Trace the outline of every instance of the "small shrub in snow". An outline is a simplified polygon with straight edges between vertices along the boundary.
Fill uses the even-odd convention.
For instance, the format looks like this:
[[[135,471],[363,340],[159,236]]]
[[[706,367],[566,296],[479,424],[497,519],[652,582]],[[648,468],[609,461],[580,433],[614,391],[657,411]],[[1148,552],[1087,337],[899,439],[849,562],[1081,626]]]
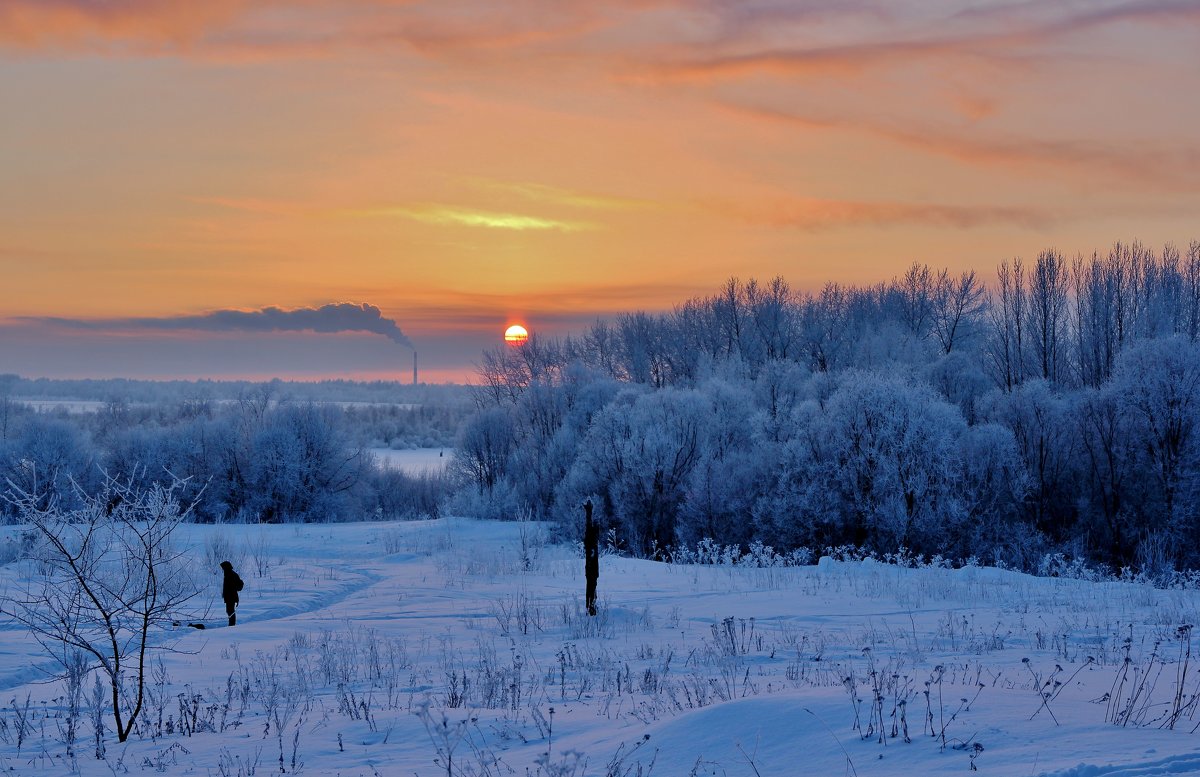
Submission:
[[[219,753],[217,769],[220,777],[255,777],[259,764],[261,749],[255,750],[253,758],[239,754],[231,754],[228,749],[223,747]]]
[[[272,546],[268,535],[265,531],[261,530],[249,540],[249,551],[253,564],[253,569],[257,578],[264,578],[270,574]]]
[[[381,532],[381,538],[385,553],[391,555],[402,552],[407,548],[406,535],[402,530],[394,528],[386,529]]]
[[[721,545],[709,537],[698,542],[695,548],[681,547],[674,549],[671,553],[671,561],[676,564],[687,565],[737,566],[747,568],[772,568],[806,566],[812,564],[813,556],[811,549],[804,547],[794,549],[786,553],[779,553],[771,546],[756,540],[749,544],[748,550],[744,551],[737,545]]]
[[[1102,568],[1089,565],[1086,561],[1078,557],[1068,557],[1065,553],[1055,552],[1042,555],[1036,572],[1039,577],[1058,577],[1096,582],[1102,580],[1111,579],[1111,575]]]
[[[710,624],[713,645],[718,655],[725,656],[745,656],[753,649],[761,651],[763,644],[763,636],[755,633],[755,618],[737,618],[730,616],[725,618],[719,623]]]
[[[506,637],[515,632],[528,636],[532,631],[539,632],[544,630],[546,620],[542,607],[533,602],[526,592],[517,592],[509,596],[502,597],[494,601],[489,609],[495,619],[501,635]]]
[[[37,531],[29,529],[7,535],[0,544],[0,565],[5,565],[23,559],[33,557],[35,548],[39,541]]]
[[[216,569],[222,561],[230,561],[235,569],[240,568],[245,557],[245,548],[239,544],[226,532],[218,530],[212,533],[206,538],[204,548],[206,569]]]
[[[610,607],[607,599],[597,601],[595,616],[590,616],[577,599],[572,598],[563,602],[559,609],[561,624],[566,627],[570,639],[575,640],[594,638],[612,638],[614,631],[614,625],[612,621]]]

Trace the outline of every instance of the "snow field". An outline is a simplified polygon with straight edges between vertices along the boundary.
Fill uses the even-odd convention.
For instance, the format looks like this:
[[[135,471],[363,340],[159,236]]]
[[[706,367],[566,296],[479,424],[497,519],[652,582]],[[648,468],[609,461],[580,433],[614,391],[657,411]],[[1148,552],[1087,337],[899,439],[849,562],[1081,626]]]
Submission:
[[[381,468],[401,471],[408,475],[416,476],[427,473],[439,473],[445,470],[452,458],[453,450],[448,448],[423,448],[409,449],[369,448],[369,452],[375,457],[377,463]]]
[[[175,652],[155,651],[140,730],[123,746],[109,735],[97,760],[92,725],[86,719],[68,757],[61,683],[45,681],[51,667],[33,641],[7,623],[0,634],[0,769],[15,775],[159,773],[177,775],[598,775],[863,775],[988,773],[998,775],[1156,775],[1200,773],[1196,672],[1188,652],[1199,599],[1194,591],[1158,591],[1142,584],[1045,579],[994,569],[902,568],[865,560],[798,567],[684,566],[613,557],[601,559],[599,616],[584,615],[582,561],[571,548],[547,544],[538,525],[455,519],[429,522],[282,526],[184,526],[177,540],[188,546],[206,594],[196,614],[210,629],[182,628],[159,636]],[[246,580],[238,627],[225,628],[217,562],[228,557]],[[24,561],[0,566],[4,587],[19,586]]]

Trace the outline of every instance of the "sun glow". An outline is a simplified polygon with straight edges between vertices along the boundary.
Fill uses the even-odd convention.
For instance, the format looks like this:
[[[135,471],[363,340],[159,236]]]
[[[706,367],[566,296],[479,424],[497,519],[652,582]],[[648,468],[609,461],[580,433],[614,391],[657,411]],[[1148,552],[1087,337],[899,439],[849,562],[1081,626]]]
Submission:
[[[504,333],[504,339],[507,344],[516,346],[524,344],[528,339],[529,334],[525,327],[515,324],[508,327]]]

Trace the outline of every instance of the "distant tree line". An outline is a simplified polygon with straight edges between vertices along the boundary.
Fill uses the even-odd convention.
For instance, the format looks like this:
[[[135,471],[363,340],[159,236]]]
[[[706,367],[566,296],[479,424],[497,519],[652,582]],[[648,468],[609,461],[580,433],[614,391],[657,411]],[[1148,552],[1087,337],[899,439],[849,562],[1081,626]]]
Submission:
[[[199,398],[136,404],[114,397],[93,413],[38,412],[0,390],[0,492],[15,489],[38,497],[42,510],[55,503],[64,511],[77,508],[85,494],[96,494],[106,480],[121,479],[140,491],[157,484],[165,489],[184,478],[179,497],[189,502],[202,487],[205,492],[193,510],[194,520],[267,522],[352,520],[436,515],[449,485],[443,475],[414,476],[376,466],[369,449],[405,439],[428,445],[447,442],[468,412],[456,396],[443,405],[362,405],[297,401],[278,394],[279,383],[247,384],[233,401]],[[12,506],[0,500],[0,517],[11,513]]]
[[[211,402],[234,401],[264,384],[256,381],[207,379],[191,380],[148,380],[124,378],[82,379],[30,378],[10,373],[0,374],[0,394],[29,399],[92,401],[106,402],[116,400],[134,404],[174,404],[184,402]],[[464,387],[445,384],[413,384],[394,381],[359,381],[339,379],[312,381],[289,381],[274,379],[267,382],[274,396],[287,397],[293,401],[431,405],[441,406],[456,405],[469,399]]]
[[[724,543],[766,542],[779,548],[854,545],[884,553],[897,550],[996,560],[1027,569],[1048,551],[1152,573],[1200,565],[1200,241],[1181,251],[1170,245],[1156,252],[1138,243],[1114,245],[1111,251],[1068,259],[1055,250],[1002,263],[991,289],[973,271],[955,274],[916,263],[894,280],[865,288],[828,283],[819,293],[797,293],[780,277],[767,282],[730,280],[713,296],[689,299],[667,313],[634,312],[596,323],[580,336],[552,340],[535,335],[522,347],[500,347],[482,355],[476,412],[460,432],[454,466],[468,488],[460,498],[468,509],[503,516],[526,510],[578,533],[583,501],[590,497],[616,542],[632,553],[654,556],[705,537]]]

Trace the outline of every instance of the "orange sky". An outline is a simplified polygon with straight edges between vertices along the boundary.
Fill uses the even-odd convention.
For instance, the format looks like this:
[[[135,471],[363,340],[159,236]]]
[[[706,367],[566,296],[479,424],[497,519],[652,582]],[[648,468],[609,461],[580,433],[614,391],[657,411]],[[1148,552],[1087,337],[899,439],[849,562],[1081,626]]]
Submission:
[[[1136,237],[1152,245],[1200,238],[1200,2],[865,2],[834,0],[593,0],[444,1],[370,0],[0,0],[0,371],[36,375],[383,375],[412,356],[376,334],[272,335],[166,331],[132,334],[104,320],[195,316],[214,310],[313,307],[348,301],[374,304],[413,340],[431,379],[465,378],[480,349],[496,343],[511,317],[543,331],[568,331],[611,311],[660,308],[715,289],[728,276],[786,277],[797,288],[891,279],[913,261],[991,273],[1000,260],[1054,246],[1072,255]],[[88,319],[86,334],[43,318]]]

